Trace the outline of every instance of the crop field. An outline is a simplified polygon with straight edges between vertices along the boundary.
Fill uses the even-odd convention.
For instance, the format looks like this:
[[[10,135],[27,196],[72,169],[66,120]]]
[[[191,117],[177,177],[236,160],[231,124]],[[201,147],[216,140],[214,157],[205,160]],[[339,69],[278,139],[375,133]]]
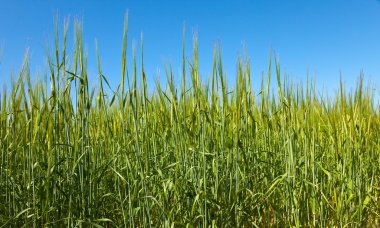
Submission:
[[[143,63],[143,41],[137,54],[134,48],[132,59],[127,59],[127,24],[125,22],[121,66],[122,72],[117,88],[110,88],[108,80],[103,74],[98,53],[98,73],[92,76],[87,73],[87,56],[82,43],[82,27],[80,23],[74,23],[74,47],[66,47],[69,26],[66,22],[63,31],[57,31],[53,55],[48,57],[49,72],[41,79],[31,79],[27,54],[22,68],[0,95],[0,227],[269,227],[375,227],[380,225],[380,108],[376,101],[379,95],[359,77],[355,90],[347,90],[342,83],[333,97],[322,96],[311,79],[305,84],[290,83],[281,73],[279,62],[274,58],[269,58],[268,73],[252,76],[249,61],[244,57],[237,59],[236,75],[228,75],[237,80],[233,87],[228,86],[220,49],[215,47],[212,75],[205,80],[199,75],[197,37],[193,38],[192,58],[186,58],[186,48],[183,44],[182,74],[174,74],[170,66],[165,68],[166,83],[148,84]],[[252,77],[261,79],[260,90],[252,89]],[[89,78],[98,86],[90,88]],[[12,77],[1,75],[2,82]],[[137,61],[142,62],[141,67],[137,67]],[[126,69],[131,61],[132,69]]]

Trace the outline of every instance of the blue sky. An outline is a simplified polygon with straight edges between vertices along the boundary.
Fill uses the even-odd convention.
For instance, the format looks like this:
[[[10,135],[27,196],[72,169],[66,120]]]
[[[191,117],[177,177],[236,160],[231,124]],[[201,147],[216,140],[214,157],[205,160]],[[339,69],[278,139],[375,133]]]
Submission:
[[[204,79],[211,73],[213,45],[220,41],[222,46],[223,59],[229,81],[234,82],[237,55],[242,54],[244,45],[250,58],[254,84],[260,84],[261,72],[267,70],[269,53],[272,48],[278,55],[281,63],[282,71],[295,81],[305,81],[307,72],[314,78],[319,88],[334,91],[338,86],[340,72],[345,84],[350,87],[354,85],[362,70],[366,79],[370,80],[379,88],[380,78],[380,0],[334,0],[307,1],[301,0],[285,1],[281,0],[251,1],[246,0],[228,1],[224,0],[214,1],[194,0],[190,1],[161,1],[157,0],[121,1],[82,1],[14,0],[2,2],[0,10],[0,45],[2,49],[0,56],[0,85],[7,82],[11,72],[17,73],[20,66],[26,49],[28,48],[33,76],[46,70],[46,47],[53,47],[53,19],[57,12],[61,21],[60,26],[63,27],[63,19],[69,16],[72,25],[75,18],[82,18],[84,26],[84,39],[89,55],[89,72],[96,81],[95,37],[98,41],[103,71],[114,87],[120,80],[121,46],[124,14],[128,9],[129,19],[128,59],[131,60],[132,43],[139,47],[140,32],[144,37],[144,61],[151,88],[155,78],[164,76],[163,62],[172,62],[175,74],[180,72],[182,40],[182,26],[186,23],[187,57],[191,57],[192,33],[197,30],[199,41],[200,71]]]

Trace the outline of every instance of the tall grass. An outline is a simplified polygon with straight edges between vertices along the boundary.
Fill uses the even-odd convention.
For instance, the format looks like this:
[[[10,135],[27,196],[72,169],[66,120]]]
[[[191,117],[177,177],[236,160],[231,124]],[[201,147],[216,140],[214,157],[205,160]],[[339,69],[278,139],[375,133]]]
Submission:
[[[186,59],[185,44],[183,48],[181,75],[174,75],[171,65],[165,67],[166,84],[147,85],[147,76],[144,69],[143,44],[141,37],[140,55],[133,47],[133,59],[127,59],[127,18],[123,37],[121,82],[117,89],[111,88],[102,70],[100,56],[97,51],[98,75],[87,75],[87,55],[83,48],[81,23],[75,23],[75,42],[70,60],[66,43],[69,24],[65,22],[62,37],[57,29],[53,55],[48,58],[49,73],[44,78],[31,83],[27,54],[18,76],[12,80],[10,89],[0,93],[0,162],[0,227],[81,227],[94,226],[99,227],[200,226],[209,227],[230,226],[237,227],[296,226],[376,226],[380,224],[380,113],[371,87],[363,85],[363,77],[359,78],[356,90],[347,92],[342,83],[333,99],[321,96],[315,88],[315,83],[308,81],[305,86],[290,82],[281,74],[279,62],[270,60],[267,76],[262,75],[261,90],[253,92],[249,61],[244,57],[238,58],[235,88],[228,88],[220,48],[215,47],[212,76],[206,82],[202,81],[198,69],[198,44],[195,36],[191,59]],[[90,88],[89,78],[98,78],[98,89]],[[273,77],[277,86],[277,92],[271,92]],[[141,56],[141,69],[137,69],[137,62]],[[129,60],[133,66],[131,72],[127,67]],[[174,78],[181,78],[177,84]]]

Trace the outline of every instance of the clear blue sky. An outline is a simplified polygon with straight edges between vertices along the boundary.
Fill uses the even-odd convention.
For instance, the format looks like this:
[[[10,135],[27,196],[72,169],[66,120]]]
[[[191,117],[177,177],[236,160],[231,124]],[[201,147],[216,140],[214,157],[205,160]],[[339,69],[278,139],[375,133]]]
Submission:
[[[234,81],[237,55],[243,53],[243,43],[247,49],[247,53],[251,60],[254,82],[259,83],[262,71],[267,70],[269,52],[271,48],[279,55],[283,72],[296,81],[305,81],[307,70],[316,80],[318,87],[333,90],[337,88],[341,71],[345,85],[353,87],[362,69],[366,79],[370,79],[379,86],[380,80],[380,0],[330,0],[310,1],[298,0],[288,1],[278,0],[256,1],[241,0],[233,1],[206,1],[202,0],[174,1],[145,0],[125,1],[105,1],[95,0],[89,1],[14,0],[2,1],[0,11],[0,44],[3,48],[0,67],[0,85],[7,81],[11,72],[18,72],[25,50],[29,48],[32,70],[32,75],[46,70],[46,47],[53,47],[53,17],[58,12],[61,20],[69,15],[72,23],[76,16],[84,19],[84,40],[88,49],[90,73],[95,77],[95,38],[98,40],[104,73],[115,86],[120,77],[121,45],[124,13],[129,10],[129,61],[133,39],[138,44],[141,31],[144,36],[146,70],[151,82],[156,78],[160,68],[160,76],[164,78],[163,61],[172,62],[175,74],[180,71],[183,22],[187,25],[187,56],[191,58],[192,31],[197,31],[199,35],[200,68],[203,79],[208,76],[212,69],[212,53],[214,44],[221,41],[225,66],[230,80]]]

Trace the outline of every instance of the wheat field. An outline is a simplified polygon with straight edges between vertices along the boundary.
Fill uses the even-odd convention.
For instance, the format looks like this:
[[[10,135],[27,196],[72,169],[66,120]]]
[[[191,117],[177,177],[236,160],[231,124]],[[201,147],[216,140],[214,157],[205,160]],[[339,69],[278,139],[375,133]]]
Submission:
[[[143,62],[143,44],[141,40],[138,54],[133,48],[133,59],[127,59],[127,17],[124,30],[121,67],[122,71],[117,88],[112,88],[103,73],[98,53],[98,74],[88,75],[87,56],[82,44],[82,25],[78,22],[74,23],[74,47],[66,47],[69,24],[65,23],[62,31],[57,28],[53,55],[48,56],[48,72],[37,80],[31,80],[27,54],[19,74],[12,78],[10,85],[0,93],[0,227],[269,227],[353,227],[362,226],[375,227],[380,225],[380,107],[375,101],[379,95],[360,77],[354,90],[348,91],[342,83],[333,97],[322,96],[316,89],[312,79],[305,84],[292,83],[281,73],[279,62],[271,56],[266,74],[252,76],[248,57],[238,58],[234,86],[229,88],[224,70],[220,47],[215,47],[211,76],[204,80],[199,75],[197,37],[194,38],[191,59],[186,58],[185,44],[183,50],[181,74],[174,74],[170,65],[165,69],[166,83],[148,84]],[[262,82],[258,91],[252,89],[252,78]],[[97,87],[89,87],[89,78],[97,82]],[[137,68],[137,61],[141,61],[141,68]],[[133,68],[127,69],[130,60]]]

